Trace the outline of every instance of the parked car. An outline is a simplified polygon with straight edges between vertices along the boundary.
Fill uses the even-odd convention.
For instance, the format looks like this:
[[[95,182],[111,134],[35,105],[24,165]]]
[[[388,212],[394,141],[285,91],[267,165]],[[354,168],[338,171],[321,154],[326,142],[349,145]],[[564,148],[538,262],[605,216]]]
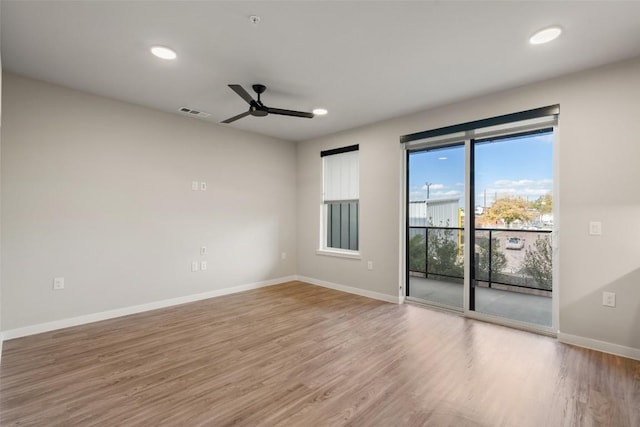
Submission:
[[[511,237],[507,239],[506,248],[506,249],[519,250],[523,249],[525,241],[526,240],[516,237]]]

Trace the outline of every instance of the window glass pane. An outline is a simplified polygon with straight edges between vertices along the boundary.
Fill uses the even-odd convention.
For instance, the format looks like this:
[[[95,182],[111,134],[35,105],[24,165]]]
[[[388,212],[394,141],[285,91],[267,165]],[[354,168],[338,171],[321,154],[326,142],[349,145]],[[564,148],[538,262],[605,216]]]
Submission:
[[[340,247],[344,249],[349,249],[349,211],[350,203],[341,203],[340,206],[341,213],[340,220],[341,238],[340,243],[341,241]]]
[[[349,231],[349,245],[348,249],[353,250],[358,250],[358,202],[352,202],[349,212],[349,222],[350,226]]]
[[[464,244],[463,237],[465,194],[465,145],[458,142],[457,144],[418,151],[410,152],[408,158],[409,178],[408,229],[408,296],[432,303],[451,307],[462,310],[464,306]]]
[[[340,248],[340,240],[341,236],[340,231],[340,203],[336,204],[329,204],[332,206],[330,220],[331,243],[330,247]]]
[[[333,245],[331,223],[333,205],[331,204],[326,204],[326,246],[329,247],[333,247]]]
[[[334,248],[352,250],[358,250],[358,202],[338,203],[327,203],[327,247]]]

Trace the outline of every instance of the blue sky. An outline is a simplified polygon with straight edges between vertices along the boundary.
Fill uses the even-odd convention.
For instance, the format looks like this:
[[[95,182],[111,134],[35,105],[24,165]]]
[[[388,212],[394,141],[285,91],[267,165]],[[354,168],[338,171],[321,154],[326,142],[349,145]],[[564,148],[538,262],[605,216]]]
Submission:
[[[496,197],[519,196],[534,200],[541,195],[552,192],[553,180],[553,133],[540,134],[476,144],[475,151],[475,168],[476,206],[483,205],[484,193],[486,189],[487,206],[491,205]],[[459,197],[461,207],[464,203],[464,146],[457,146],[448,148],[410,154],[410,201],[425,200],[427,196],[427,183],[431,183],[429,190],[429,198],[440,198]]]

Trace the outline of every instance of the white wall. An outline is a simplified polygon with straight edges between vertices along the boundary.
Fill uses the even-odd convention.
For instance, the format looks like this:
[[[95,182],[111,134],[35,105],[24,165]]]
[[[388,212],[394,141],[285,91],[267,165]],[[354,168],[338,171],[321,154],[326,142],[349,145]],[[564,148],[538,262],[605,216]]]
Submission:
[[[2,327],[5,331],[17,328],[295,275],[296,266],[295,211],[296,148],[293,143],[241,132],[228,127],[156,111],[4,73],[2,132]],[[208,260],[208,271],[190,272],[191,261]],[[55,276],[64,276],[67,289],[53,292],[52,281]],[[207,181],[208,191],[191,191],[191,181]],[[208,246],[208,256],[200,256],[199,247]],[[288,254],[287,260],[280,260],[281,251]]]
[[[559,201],[561,212],[560,225],[560,273],[559,294],[561,335],[566,339],[592,346],[598,342],[640,355],[640,192],[636,188],[640,180],[640,139],[637,126],[640,115],[640,58],[627,62],[482,97],[298,144],[298,275],[393,296],[398,296],[401,211],[398,205],[403,187],[401,169],[399,136],[416,132],[560,103],[559,136]],[[359,143],[361,159],[360,200],[361,209],[360,248],[364,260],[333,258],[317,255],[321,172],[320,151]],[[603,289],[617,292],[618,306],[614,309],[601,306],[601,296]],[[603,221],[603,236],[588,236],[588,223],[591,219]],[[365,264],[369,260],[374,261],[374,271],[368,271]]]

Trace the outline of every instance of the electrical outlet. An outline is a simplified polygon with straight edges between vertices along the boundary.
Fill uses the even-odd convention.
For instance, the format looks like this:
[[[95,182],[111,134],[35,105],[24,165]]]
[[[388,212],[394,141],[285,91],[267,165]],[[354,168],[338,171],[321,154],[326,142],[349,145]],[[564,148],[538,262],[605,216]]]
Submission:
[[[616,295],[614,292],[610,292],[604,291],[602,295],[602,304],[603,306],[614,307],[616,306]]]
[[[53,280],[53,290],[60,290],[64,289],[65,285],[64,284],[64,277],[55,277]]]
[[[601,235],[602,233],[602,223],[599,221],[591,221],[589,224],[589,234],[592,235]]]
[[[200,270],[203,271],[207,270],[207,261],[201,261],[200,264]]]
[[[198,270],[198,263],[199,262],[195,261],[191,263],[191,271],[193,272],[197,272]]]
[[[373,270],[373,263],[372,261],[368,261],[367,264],[367,269],[369,270]]]
[[[197,191],[199,189],[199,185],[198,181],[192,181],[192,187],[191,187],[193,191]]]

